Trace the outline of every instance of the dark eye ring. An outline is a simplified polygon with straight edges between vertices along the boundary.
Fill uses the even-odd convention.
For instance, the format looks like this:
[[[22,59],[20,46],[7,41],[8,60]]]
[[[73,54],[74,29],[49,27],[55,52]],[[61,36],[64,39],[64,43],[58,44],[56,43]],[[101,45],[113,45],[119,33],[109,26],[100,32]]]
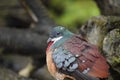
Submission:
[[[57,35],[60,35],[60,32],[57,32]]]

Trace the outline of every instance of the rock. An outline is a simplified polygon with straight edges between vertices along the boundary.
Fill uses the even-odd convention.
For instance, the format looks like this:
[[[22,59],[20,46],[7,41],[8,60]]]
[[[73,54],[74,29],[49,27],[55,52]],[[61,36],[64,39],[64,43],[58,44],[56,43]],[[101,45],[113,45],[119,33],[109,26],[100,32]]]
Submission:
[[[33,63],[32,58],[25,56],[18,55],[16,54],[17,55],[13,54],[15,55],[10,54],[12,55],[8,54],[10,55],[5,55],[1,57],[1,62],[2,60],[1,64],[2,66],[10,69],[16,72],[20,75],[23,76],[28,77],[31,71],[33,70],[34,66],[31,64]]]
[[[107,33],[111,30],[118,27],[119,26],[120,26],[119,20],[120,22],[120,17],[110,16],[107,17],[103,16],[96,16],[98,17],[93,17],[89,20],[88,21],[86,24],[81,27],[80,32],[89,42],[96,45],[101,49],[102,47],[103,40]]]
[[[0,67],[0,80],[17,80],[17,74],[13,72],[10,70],[6,69],[2,67]]]
[[[49,73],[47,69],[47,66],[43,66],[43,67],[38,69],[32,73],[32,77],[40,80],[55,80]]]
[[[94,17],[89,20],[88,21],[83,27],[82,25],[81,31],[82,31],[86,34],[84,34],[87,40],[91,43],[97,45],[101,48],[102,42],[103,39],[106,33],[106,27],[105,27],[107,22],[107,18],[103,16],[98,16],[100,17]]]
[[[9,69],[1,67],[0,68],[0,80],[32,80],[34,79],[26,78],[22,77],[18,75],[14,72]]]
[[[120,28],[118,29],[114,29],[107,34],[103,41],[103,50],[106,54],[105,53],[107,60],[114,69],[120,73],[120,66],[119,68],[120,62]]]

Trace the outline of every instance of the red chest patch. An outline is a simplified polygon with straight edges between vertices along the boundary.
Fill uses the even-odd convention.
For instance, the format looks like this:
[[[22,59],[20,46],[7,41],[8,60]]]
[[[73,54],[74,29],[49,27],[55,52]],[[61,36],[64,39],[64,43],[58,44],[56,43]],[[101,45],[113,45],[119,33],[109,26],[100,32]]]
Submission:
[[[48,50],[53,43],[55,41],[50,41],[48,44],[46,51]]]

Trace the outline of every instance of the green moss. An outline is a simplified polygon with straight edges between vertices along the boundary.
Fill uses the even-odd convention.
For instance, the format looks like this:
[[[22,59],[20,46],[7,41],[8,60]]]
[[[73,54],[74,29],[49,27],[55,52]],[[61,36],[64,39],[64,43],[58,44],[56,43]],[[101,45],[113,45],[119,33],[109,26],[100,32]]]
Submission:
[[[119,62],[120,64],[120,57],[112,57],[112,61],[114,66],[118,64]]]

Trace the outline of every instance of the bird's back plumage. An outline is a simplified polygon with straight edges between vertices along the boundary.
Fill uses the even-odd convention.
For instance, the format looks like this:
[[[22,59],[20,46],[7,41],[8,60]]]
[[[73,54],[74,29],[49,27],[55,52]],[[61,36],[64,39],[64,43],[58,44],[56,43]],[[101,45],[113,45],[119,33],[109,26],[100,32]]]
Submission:
[[[87,74],[92,76],[95,77],[101,78],[105,78],[109,75],[108,71],[109,72],[108,70],[109,68],[108,64],[107,64],[105,59],[100,53],[97,47],[96,46],[89,43],[80,36],[73,36],[72,38],[67,40],[64,44],[65,49],[70,51],[72,54],[80,56],[77,58],[77,62],[79,63],[79,70],[82,72],[84,72],[85,69],[90,69]]]

